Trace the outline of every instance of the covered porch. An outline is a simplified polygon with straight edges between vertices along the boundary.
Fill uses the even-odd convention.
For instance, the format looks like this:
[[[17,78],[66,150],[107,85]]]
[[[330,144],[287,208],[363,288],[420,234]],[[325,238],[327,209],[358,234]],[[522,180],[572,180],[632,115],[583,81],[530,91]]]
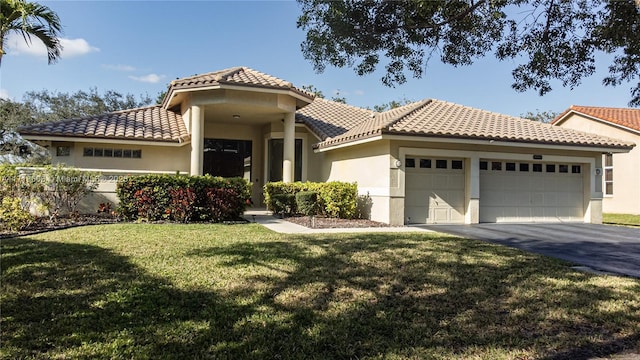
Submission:
[[[201,87],[185,86],[184,79],[179,83],[172,83],[163,107],[180,113],[191,138],[190,146],[189,171],[190,175],[202,175],[207,174],[226,177],[242,177],[253,183],[252,199],[256,205],[262,202],[262,186],[269,181],[278,181],[291,182],[297,180],[307,180],[302,165],[303,145],[307,140],[304,128],[300,128],[296,134],[295,114],[298,109],[305,106],[313,101],[313,96],[296,89],[289,84],[290,88],[257,86],[253,84],[226,83],[218,80],[216,85]]]

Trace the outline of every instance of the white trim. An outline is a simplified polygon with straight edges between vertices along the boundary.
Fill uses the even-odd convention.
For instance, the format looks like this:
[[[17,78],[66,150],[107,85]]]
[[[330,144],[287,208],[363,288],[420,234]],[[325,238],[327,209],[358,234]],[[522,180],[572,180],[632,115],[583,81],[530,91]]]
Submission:
[[[367,138],[354,141],[346,143],[342,143],[335,145],[327,147],[320,148],[318,149],[314,149],[314,152],[318,153],[341,148],[357,145],[375,141],[383,139],[383,135],[378,135],[376,136]]]
[[[464,139],[452,138],[430,137],[399,135],[382,135],[382,139],[394,140],[443,143],[457,143],[477,145],[497,146],[504,147],[532,148],[541,149],[574,150],[578,151],[599,152],[627,153],[632,149],[618,149],[606,147],[590,145],[560,145],[537,143],[515,142],[503,141],[498,139],[494,140],[482,140]]]
[[[585,156],[576,156],[544,155],[543,160],[534,160],[532,154],[510,153],[483,151],[454,150],[425,148],[399,147],[398,157],[405,165],[407,156],[421,156],[471,159],[471,161],[483,159],[509,160],[533,162],[563,162],[584,165],[582,173],[584,186],[588,185],[588,190],[584,188],[584,222],[591,222],[591,201],[602,199],[602,193],[596,192],[596,177],[595,173],[596,157],[601,155],[595,153],[593,157]],[[391,190],[391,196],[400,197],[404,198],[406,193],[405,184],[405,169],[402,165],[399,169],[399,187]],[[475,194],[468,193],[468,189],[465,189],[467,202],[473,201]],[[465,223],[470,223],[472,218],[465,213]],[[465,172],[472,171],[472,167],[467,166]],[[468,176],[473,176],[477,174],[471,174]],[[466,209],[469,209],[468,203]]]
[[[102,138],[78,137],[47,136],[32,136],[28,135],[22,137],[27,140],[36,141],[53,141],[62,142],[85,143],[96,143],[119,144],[149,146],[181,147],[190,143],[192,141],[178,142],[163,141],[133,140],[126,140]]]

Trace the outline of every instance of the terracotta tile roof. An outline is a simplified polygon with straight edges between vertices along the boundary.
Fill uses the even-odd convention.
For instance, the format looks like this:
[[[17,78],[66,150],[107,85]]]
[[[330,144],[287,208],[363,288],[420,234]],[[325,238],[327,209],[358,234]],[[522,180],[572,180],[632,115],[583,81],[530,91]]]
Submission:
[[[448,102],[433,99],[416,102],[384,113],[377,113],[338,136],[330,137],[315,146],[319,148],[324,148],[373,136],[385,134],[411,135],[471,139],[550,144],[593,146],[598,146],[618,148],[631,148],[634,144],[623,141],[554,126],[533,121],[460,105]]]
[[[226,69],[174,80],[170,84],[170,89],[176,90],[179,89],[194,89],[220,85],[224,84],[287,90],[293,91],[306,97],[310,100],[314,99],[314,95],[301,89],[296,88],[292,83],[264,73],[245,67],[235,67]]]
[[[597,107],[591,106],[579,106],[573,105],[566,110],[552,121],[552,124],[556,124],[569,113],[572,112],[594,117],[600,120],[625,127],[633,130],[640,131],[640,109],[626,108]]]
[[[183,142],[189,140],[189,135],[180,114],[171,111],[165,110],[159,106],[146,107],[115,112],[90,117],[65,120],[56,122],[37,124],[18,128],[19,133],[28,138],[29,135],[46,136],[81,137],[167,142]]]
[[[343,134],[359,124],[366,122],[374,112],[364,109],[320,98],[316,98],[312,103],[304,107],[296,112],[296,121],[306,125],[323,140]]]

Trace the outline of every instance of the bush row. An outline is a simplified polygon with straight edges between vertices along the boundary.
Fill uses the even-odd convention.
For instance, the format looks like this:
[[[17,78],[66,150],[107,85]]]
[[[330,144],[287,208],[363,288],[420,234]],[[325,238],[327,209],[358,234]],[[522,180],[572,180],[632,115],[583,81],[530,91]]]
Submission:
[[[171,175],[155,175],[147,175],[133,176],[119,179],[116,189],[116,193],[120,201],[118,211],[123,218],[129,220],[141,220],[154,221],[162,219],[181,222],[198,221],[212,221],[217,222],[240,219],[250,199],[251,184],[242,178],[224,178],[207,175],[203,176]]]
[[[265,203],[268,209],[276,213],[293,214],[303,214],[307,215],[316,214],[320,214],[331,217],[350,219],[356,216],[358,199],[357,184],[333,181],[325,183],[307,182],[295,182],[291,183],[275,182],[271,182],[264,185],[264,191]],[[311,205],[315,202],[316,205]]]
[[[34,218],[29,214],[32,209],[42,213],[48,213],[52,220],[59,215],[66,214],[76,215],[78,205],[85,196],[97,188],[100,178],[100,173],[82,171],[78,169],[61,165],[53,166],[46,166],[26,171],[21,171],[14,165],[0,165],[0,227],[15,231],[26,227]]]

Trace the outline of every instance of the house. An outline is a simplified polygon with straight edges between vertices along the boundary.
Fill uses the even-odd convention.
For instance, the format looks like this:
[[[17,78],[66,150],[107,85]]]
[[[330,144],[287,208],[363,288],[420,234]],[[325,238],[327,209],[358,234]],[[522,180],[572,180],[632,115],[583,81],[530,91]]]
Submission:
[[[615,152],[608,152],[603,155],[601,168],[603,173],[602,186],[604,196],[602,203],[604,213],[640,214],[640,149],[636,147],[630,151],[621,153]],[[553,120],[552,124],[563,128],[580,130],[623,140],[629,142],[640,143],[640,109],[581,106],[572,106]]]
[[[142,173],[180,173],[244,177],[253,183],[252,199],[256,205],[262,203],[262,185],[269,181],[338,181],[357,182],[360,195],[369,197],[371,219],[395,225],[410,223],[544,222],[572,221],[601,223],[602,194],[601,163],[603,153],[625,153],[633,149],[635,143],[508,116],[434,99],[426,99],[384,112],[377,112],[318,98],[281,79],[244,67],[236,67],[172,81],[162,104],[90,117],[29,126],[19,129],[23,137],[49,147],[54,162],[103,172],[104,178],[97,195],[114,199],[115,179],[122,175]]]

